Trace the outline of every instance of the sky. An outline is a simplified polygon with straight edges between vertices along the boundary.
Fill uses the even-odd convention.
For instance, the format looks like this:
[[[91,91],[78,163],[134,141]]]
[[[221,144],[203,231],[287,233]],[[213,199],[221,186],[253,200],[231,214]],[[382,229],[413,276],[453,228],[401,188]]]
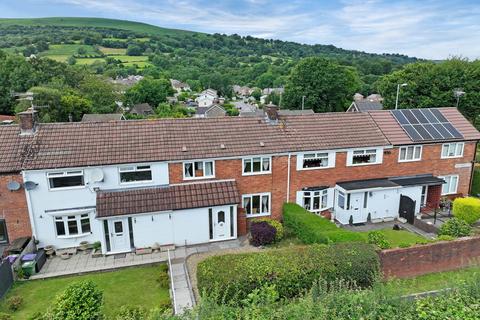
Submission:
[[[330,1],[322,0],[156,0],[0,0],[0,17],[7,18],[70,16],[114,18],[143,22],[164,27],[211,33],[217,33],[249,35],[257,37],[278,39],[310,44],[332,44],[338,47],[374,53],[399,53],[426,59],[444,59],[454,56],[459,56],[474,59],[480,58],[480,0],[416,0],[398,1],[367,0],[363,1],[353,0]]]

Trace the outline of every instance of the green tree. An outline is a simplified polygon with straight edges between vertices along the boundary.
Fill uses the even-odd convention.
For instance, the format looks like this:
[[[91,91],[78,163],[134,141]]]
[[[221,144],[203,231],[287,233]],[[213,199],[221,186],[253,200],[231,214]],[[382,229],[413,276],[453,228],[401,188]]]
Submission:
[[[302,104],[302,97],[305,96],[305,109],[312,109],[316,112],[322,112],[343,111],[353,95],[360,87],[360,82],[359,77],[355,69],[343,66],[324,58],[316,57],[312,57],[301,60],[293,69],[286,84],[284,98],[282,104],[289,108],[296,109],[300,109]]]
[[[105,79],[99,76],[89,75],[82,80],[79,85],[79,90],[82,96],[92,102],[92,113],[112,113],[116,111],[117,106],[115,102],[118,98],[116,93],[115,93],[113,85]]]
[[[256,101],[259,101],[262,95],[262,94],[261,90],[257,88],[257,89],[254,90],[251,95],[254,99],[255,98]]]
[[[77,61],[74,56],[70,56],[67,60],[67,63],[70,65],[75,65]]]
[[[92,103],[88,100],[73,94],[68,94],[61,97],[60,101],[60,105],[64,113],[66,113],[71,117],[73,121],[80,121],[84,113],[90,113],[92,108]]]
[[[470,62],[464,59],[453,58],[440,63],[426,62],[420,62],[407,65],[401,69],[390,74],[382,77],[376,84],[378,91],[384,98],[384,104],[386,108],[395,108],[396,91],[398,84],[407,83],[407,86],[401,88],[399,95],[399,108],[451,107],[456,105],[457,101],[453,91],[459,89],[466,93],[459,99],[459,110],[471,121],[477,125],[476,118],[480,113],[480,104],[478,104],[480,97],[480,61]]]
[[[167,79],[160,79],[144,78],[136,84],[127,90],[125,94],[125,101],[128,105],[132,105],[140,103],[148,103],[152,106],[157,106],[161,103],[166,102],[166,98],[174,93],[170,83]]]
[[[140,46],[136,45],[129,45],[127,49],[126,54],[130,56],[141,56],[143,54],[143,50]]]
[[[86,54],[87,50],[83,47],[79,47],[77,50],[77,54],[82,55]]]

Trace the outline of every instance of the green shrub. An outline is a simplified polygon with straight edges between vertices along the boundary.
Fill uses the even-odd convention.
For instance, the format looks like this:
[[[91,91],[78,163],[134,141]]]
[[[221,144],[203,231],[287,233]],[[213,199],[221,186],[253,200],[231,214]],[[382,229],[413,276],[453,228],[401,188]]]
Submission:
[[[20,296],[11,296],[7,301],[8,308],[12,311],[14,311],[14,312],[20,309],[20,308],[23,303],[23,298]]]
[[[264,221],[257,221],[251,223],[250,228],[250,243],[255,247],[267,245],[272,244],[275,242],[276,233],[276,229],[268,223]]]
[[[11,315],[6,313],[0,312],[0,320],[13,320],[13,319]]]
[[[283,239],[284,235],[284,228],[282,224],[278,221],[274,219],[268,218],[257,218],[252,220],[253,224],[255,222],[266,222],[270,225],[276,229],[275,242],[277,242]]]
[[[115,320],[143,320],[147,319],[147,314],[145,310],[140,307],[136,306],[122,306],[119,311],[115,318]]]
[[[440,236],[447,235],[445,236],[450,236],[455,238],[467,236],[471,235],[472,231],[472,229],[470,225],[466,222],[462,220],[455,218],[451,218],[440,227],[438,234]]]
[[[157,281],[161,287],[165,288],[169,288],[170,283],[170,279],[168,273],[164,272],[162,272],[159,274],[159,278],[158,276]]]
[[[52,314],[53,319],[72,320],[89,320],[100,319],[102,315],[103,298],[103,294],[92,281],[82,281],[69,285],[64,292],[57,296],[53,305]]]
[[[478,221],[480,218],[480,199],[471,197],[465,198],[458,198],[454,200],[453,205],[453,215],[457,218],[466,222],[471,225]]]
[[[440,235],[442,236],[438,236],[437,240],[440,241],[450,241],[455,240],[455,238],[451,236],[447,235]]]
[[[298,246],[252,253],[232,254],[211,257],[199,263],[197,270],[197,281],[200,292],[216,293],[219,300],[232,301],[239,301],[246,298],[253,290],[258,289],[265,285],[274,285],[280,297],[285,298],[297,296],[310,288],[314,282],[321,278],[327,281],[333,281],[337,279],[343,279],[357,283],[360,287],[368,287],[376,281],[379,268],[379,261],[374,246],[363,243],[340,243],[329,246],[318,244],[307,246]]]
[[[367,236],[368,238],[368,242],[369,244],[373,244],[380,248],[381,249],[386,249],[391,248],[391,244],[390,243],[386,238],[384,234],[379,231],[370,231]]]
[[[363,234],[354,232],[339,228],[333,223],[327,219],[318,216],[309,212],[300,206],[292,203],[286,203],[283,207],[284,226],[289,229],[303,242],[307,244],[317,243],[321,243],[325,244],[339,242],[365,242],[365,237]]]

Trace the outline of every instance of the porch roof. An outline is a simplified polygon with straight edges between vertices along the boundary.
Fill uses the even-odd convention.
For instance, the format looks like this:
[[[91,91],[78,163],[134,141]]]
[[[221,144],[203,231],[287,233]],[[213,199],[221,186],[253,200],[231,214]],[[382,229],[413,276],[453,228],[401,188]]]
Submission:
[[[336,184],[347,191],[364,189],[383,188],[389,188],[410,186],[431,185],[440,185],[446,182],[442,178],[436,177],[432,175],[423,175],[419,176],[413,176],[395,177],[375,179],[361,180],[339,182]]]
[[[173,185],[162,187],[109,191],[99,191],[97,194],[97,218],[135,214],[188,209],[207,207],[240,203],[240,197],[235,180],[229,181],[220,181]]]

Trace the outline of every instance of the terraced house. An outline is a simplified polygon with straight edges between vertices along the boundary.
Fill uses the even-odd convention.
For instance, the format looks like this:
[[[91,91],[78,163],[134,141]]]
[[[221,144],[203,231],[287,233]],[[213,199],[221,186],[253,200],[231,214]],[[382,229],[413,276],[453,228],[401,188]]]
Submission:
[[[296,202],[316,214],[326,216],[342,224],[393,219],[401,215],[409,219],[422,210],[437,206],[441,196],[455,197],[469,194],[476,146],[480,133],[454,108],[394,111],[375,111],[364,113],[332,113],[278,117],[278,110],[271,106],[265,119],[253,118],[178,119],[38,124],[34,111],[22,112],[20,125],[0,126],[0,199],[2,206],[0,224],[10,239],[30,231],[39,241],[39,246],[52,245],[58,248],[75,247],[82,241],[101,241],[103,253],[116,253],[157,244],[185,245],[232,239],[247,232],[249,219],[257,217],[281,218],[282,203]],[[9,183],[14,180],[22,183],[19,187]]]

